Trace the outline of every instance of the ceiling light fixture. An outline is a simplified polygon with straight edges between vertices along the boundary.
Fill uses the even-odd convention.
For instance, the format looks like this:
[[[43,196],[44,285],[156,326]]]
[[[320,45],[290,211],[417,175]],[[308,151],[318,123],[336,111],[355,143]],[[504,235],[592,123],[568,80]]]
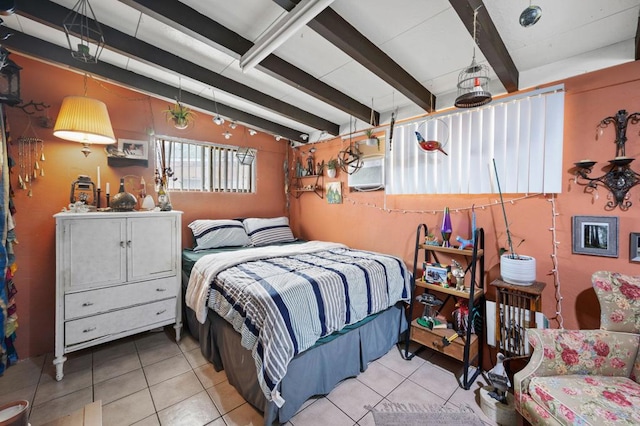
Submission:
[[[276,135],[275,138],[276,141],[280,141],[282,137],[280,135]]]
[[[78,142],[83,144],[82,151],[86,158],[91,152],[89,144],[103,144],[107,145],[115,143],[116,140],[106,106],[103,102],[86,96],[86,81],[87,77],[85,74],[85,92],[84,96],[68,96],[64,98],[53,131],[54,136],[67,140]]]
[[[476,64],[475,52],[475,48],[478,43],[477,38],[477,15],[481,6],[474,10],[473,21],[473,39],[474,43],[473,52],[473,56],[471,64],[460,72],[458,79],[458,96],[455,101],[456,108],[471,108],[481,106],[491,102],[492,96],[488,90],[489,78],[488,76],[489,72],[487,65]]]
[[[214,106],[216,113],[216,114],[212,120],[216,125],[220,125],[224,124],[225,120],[219,115],[218,110],[217,103],[215,95],[215,92],[213,87],[211,87],[213,96]]]
[[[98,21],[88,0],[79,0],[65,18],[63,22],[63,26],[70,50],[73,58],[86,63],[97,63],[100,55],[105,45],[104,35]]]
[[[289,12],[271,26],[240,59],[239,64],[243,72],[252,69],[310,21],[331,4],[335,0],[302,0]]]
[[[537,23],[541,17],[542,13],[542,9],[536,5],[531,5],[531,1],[530,4],[520,15],[519,22],[521,26],[527,28]]]
[[[225,131],[225,132],[221,134],[223,135],[226,140],[230,139],[232,135],[229,131]]]
[[[232,121],[231,123],[230,121],[229,127],[232,129],[236,129],[237,125],[238,124],[234,121]]]
[[[257,131],[253,129],[248,129],[248,132],[250,136],[253,136],[257,134]]]
[[[307,141],[309,137],[309,135],[307,134],[301,134],[300,137],[303,141]]]

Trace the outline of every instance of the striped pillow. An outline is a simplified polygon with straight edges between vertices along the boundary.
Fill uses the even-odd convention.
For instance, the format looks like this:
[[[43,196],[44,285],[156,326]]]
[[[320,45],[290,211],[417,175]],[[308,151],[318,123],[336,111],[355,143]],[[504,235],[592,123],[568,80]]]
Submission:
[[[244,229],[242,222],[235,220],[196,220],[187,225],[192,231],[196,244],[195,250],[199,250],[230,246],[247,246],[252,243]]]
[[[244,226],[253,246],[262,246],[279,243],[288,242],[292,242],[296,240],[289,226],[289,222],[287,217],[280,217],[267,219],[261,218],[248,218],[243,221]]]

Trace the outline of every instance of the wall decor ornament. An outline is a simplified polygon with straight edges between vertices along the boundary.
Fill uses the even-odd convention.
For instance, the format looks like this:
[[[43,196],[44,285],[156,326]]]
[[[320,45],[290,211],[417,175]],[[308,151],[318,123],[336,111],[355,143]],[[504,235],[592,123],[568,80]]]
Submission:
[[[597,124],[596,141],[604,134],[603,130],[611,124],[615,125],[616,136],[615,140],[616,148],[615,157],[609,161],[609,167],[603,175],[596,177],[589,177],[593,167],[597,162],[589,159],[585,159],[575,163],[576,169],[575,183],[585,186],[584,191],[590,193],[597,190],[597,186],[603,186],[610,191],[609,200],[605,206],[605,210],[612,210],[618,207],[624,211],[628,210],[633,203],[629,200],[629,190],[640,183],[640,174],[632,170],[630,165],[634,158],[625,156],[625,144],[627,140],[626,132],[628,124],[636,124],[640,122],[640,112],[629,114],[624,109],[618,111],[616,115],[604,118]]]
[[[575,254],[580,254],[610,257],[618,257],[618,217],[612,216],[574,216],[572,219],[573,224],[572,235],[572,252]]]

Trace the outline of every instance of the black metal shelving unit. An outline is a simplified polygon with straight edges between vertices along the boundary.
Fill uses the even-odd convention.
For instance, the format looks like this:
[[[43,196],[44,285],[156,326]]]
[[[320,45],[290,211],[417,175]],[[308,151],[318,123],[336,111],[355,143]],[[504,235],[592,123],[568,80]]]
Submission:
[[[428,230],[426,224],[420,224],[417,229],[415,245],[412,290],[412,297],[409,303],[408,318],[410,327],[405,339],[402,354],[405,359],[409,360],[426,347],[460,360],[464,363],[464,371],[459,384],[467,391],[473,382],[482,371],[482,346],[484,325],[477,318],[483,319],[485,292],[484,279],[484,228],[476,228],[474,235],[474,243],[472,249],[461,249],[453,247],[442,247],[424,243]],[[442,301],[443,308],[452,298],[455,304],[460,299],[468,299],[469,315],[469,323],[464,334],[458,337],[463,340],[448,345],[443,343],[445,339],[453,337],[458,333],[451,329],[430,329],[417,323],[417,319],[412,321],[413,310],[418,289],[423,289],[423,292],[432,294]],[[435,262],[439,263],[438,254],[452,258],[465,258],[467,264],[465,268],[465,291],[459,291],[452,287],[445,287],[424,281],[419,273],[419,260],[421,253],[425,262]],[[409,347],[411,340],[422,345],[415,353],[409,353]],[[468,372],[473,361],[478,361],[473,373]],[[475,325],[475,334],[472,333],[472,320]]]

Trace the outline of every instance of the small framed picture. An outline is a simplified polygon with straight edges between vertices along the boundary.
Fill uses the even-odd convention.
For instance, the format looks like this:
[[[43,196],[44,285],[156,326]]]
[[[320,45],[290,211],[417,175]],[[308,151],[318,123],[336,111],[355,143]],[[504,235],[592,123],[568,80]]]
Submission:
[[[431,284],[447,285],[448,281],[448,274],[450,270],[449,266],[436,263],[426,263],[426,261],[423,265],[424,275],[424,281],[425,281]]]
[[[148,141],[142,140],[138,140],[118,139],[118,150],[123,153],[125,158],[137,159],[141,159],[148,160]]]
[[[640,262],[640,233],[636,233],[632,232],[630,235],[630,253],[629,257],[631,262]]]
[[[572,242],[572,253],[579,254],[610,257],[618,257],[618,217],[600,216],[573,216]]]

